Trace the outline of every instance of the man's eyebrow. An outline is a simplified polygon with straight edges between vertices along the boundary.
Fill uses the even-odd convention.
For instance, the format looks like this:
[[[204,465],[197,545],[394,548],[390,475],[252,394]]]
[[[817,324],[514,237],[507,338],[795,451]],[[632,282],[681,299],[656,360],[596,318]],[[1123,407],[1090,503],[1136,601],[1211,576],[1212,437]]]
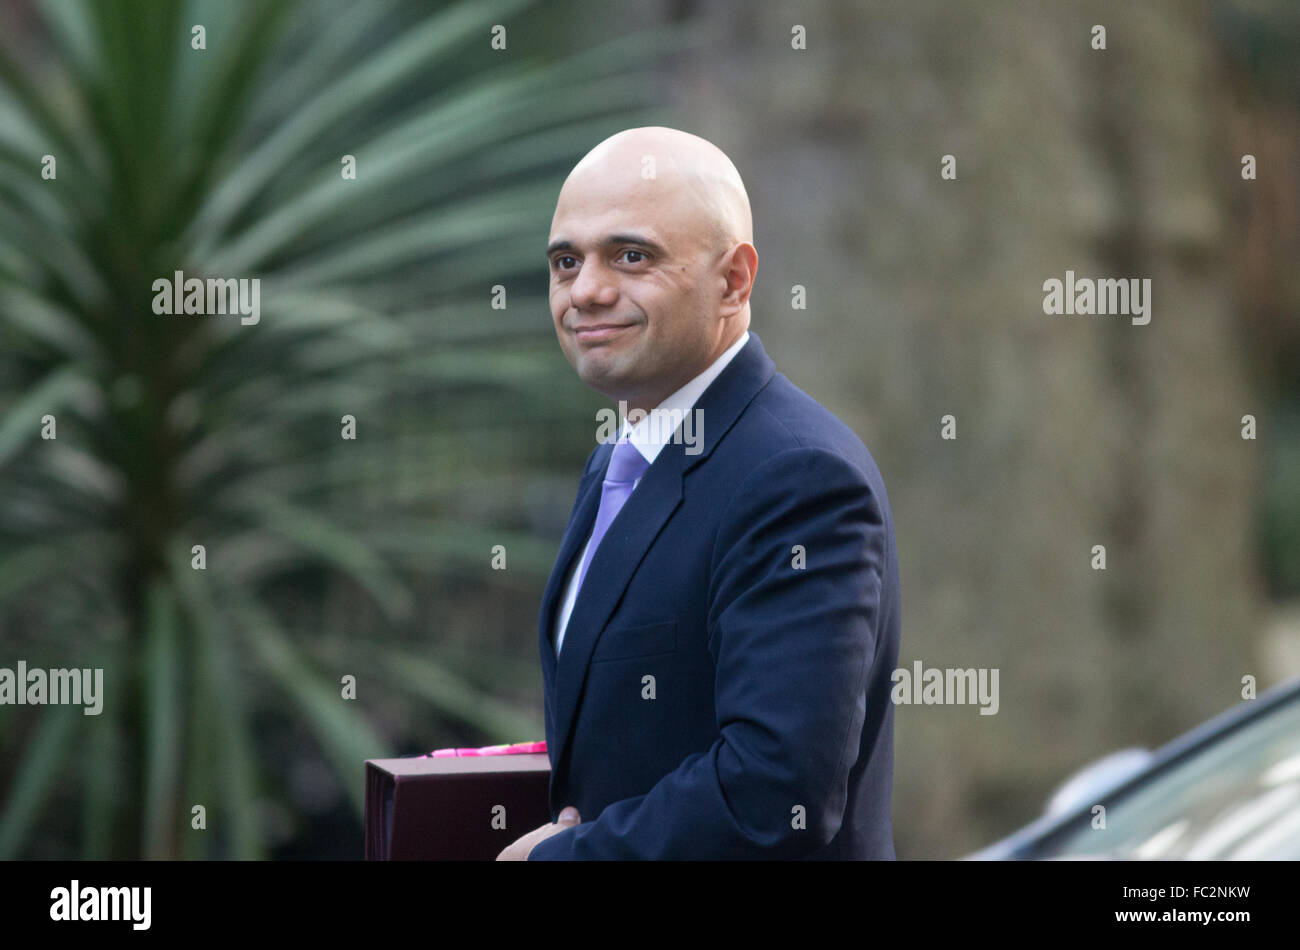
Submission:
[[[662,246],[643,235],[632,233],[617,233],[606,236],[598,244],[603,247],[630,244],[638,245],[645,248],[655,255],[666,256],[666,251]],[[572,242],[565,240],[557,240],[550,243],[547,249],[547,258],[559,251],[572,251],[576,250]]]

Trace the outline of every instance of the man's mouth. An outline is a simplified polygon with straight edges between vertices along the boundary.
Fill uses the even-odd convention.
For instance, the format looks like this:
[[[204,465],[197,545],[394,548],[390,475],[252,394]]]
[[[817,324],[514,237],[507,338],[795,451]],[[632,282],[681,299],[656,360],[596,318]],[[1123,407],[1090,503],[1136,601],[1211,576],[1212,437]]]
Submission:
[[[588,343],[600,342],[612,337],[635,324],[622,324],[602,323],[576,329],[575,333],[579,342]]]

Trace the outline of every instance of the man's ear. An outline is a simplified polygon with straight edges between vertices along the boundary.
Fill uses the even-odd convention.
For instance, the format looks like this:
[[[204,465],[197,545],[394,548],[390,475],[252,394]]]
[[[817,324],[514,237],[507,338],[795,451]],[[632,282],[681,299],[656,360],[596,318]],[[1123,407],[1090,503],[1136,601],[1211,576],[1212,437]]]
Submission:
[[[757,271],[758,257],[756,249],[750,242],[740,242],[724,255],[720,265],[724,279],[724,287],[721,301],[723,314],[739,311],[748,301],[752,291]]]

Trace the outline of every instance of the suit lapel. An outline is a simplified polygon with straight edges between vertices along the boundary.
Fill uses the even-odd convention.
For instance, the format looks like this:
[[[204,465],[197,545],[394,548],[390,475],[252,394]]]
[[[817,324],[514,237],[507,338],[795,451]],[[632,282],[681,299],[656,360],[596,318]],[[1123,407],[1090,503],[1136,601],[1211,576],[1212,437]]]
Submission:
[[[543,672],[547,685],[552,684],[555,671],[555,621],[557,604],[564,595],[564,582],[572,562],[590,533],[598,510],[604,473],[607,469],[609,457],[612,453],[612,443],[600,447],[591,469],[579,484],[576,500],[554,565],[543,596],[539,620],[540,644]]]
[[[685,473],[703,463],[748,404],[773,376],[775,369],[753,330],[748,342],[702,394],[692,411],[701,411],[703,424],[700,452],[687,456],[684,443],[675,439],[664,446],[609,527],[590,564],[567,626],[562,650],[557,662],[552,634],[554,612],[568,567],[592,529],[599,504],[602,484],[613,446],[602,446],[603,455],[583,484],[543,600],[541,623],[543,671],[554,705],[547,708],[548,748],[553,768],[551,790],[569,740],[592,652],[639,564],[682,500]]]

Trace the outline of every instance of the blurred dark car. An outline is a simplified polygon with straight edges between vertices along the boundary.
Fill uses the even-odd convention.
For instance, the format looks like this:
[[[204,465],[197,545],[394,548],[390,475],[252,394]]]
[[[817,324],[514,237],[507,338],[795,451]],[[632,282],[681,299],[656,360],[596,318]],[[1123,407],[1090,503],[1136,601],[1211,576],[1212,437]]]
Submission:
[[[1069,859],[1254,860],[1300,860],[1300,678],[1278,686],[1219,715],[1152,752],[1144,749],[1123,749],[1084,768],[1055,790],[1042,817],[1007,837],[965,857],[969,860]],[[1093,828],[1095,805],[1104,805],[1105,828]]]

